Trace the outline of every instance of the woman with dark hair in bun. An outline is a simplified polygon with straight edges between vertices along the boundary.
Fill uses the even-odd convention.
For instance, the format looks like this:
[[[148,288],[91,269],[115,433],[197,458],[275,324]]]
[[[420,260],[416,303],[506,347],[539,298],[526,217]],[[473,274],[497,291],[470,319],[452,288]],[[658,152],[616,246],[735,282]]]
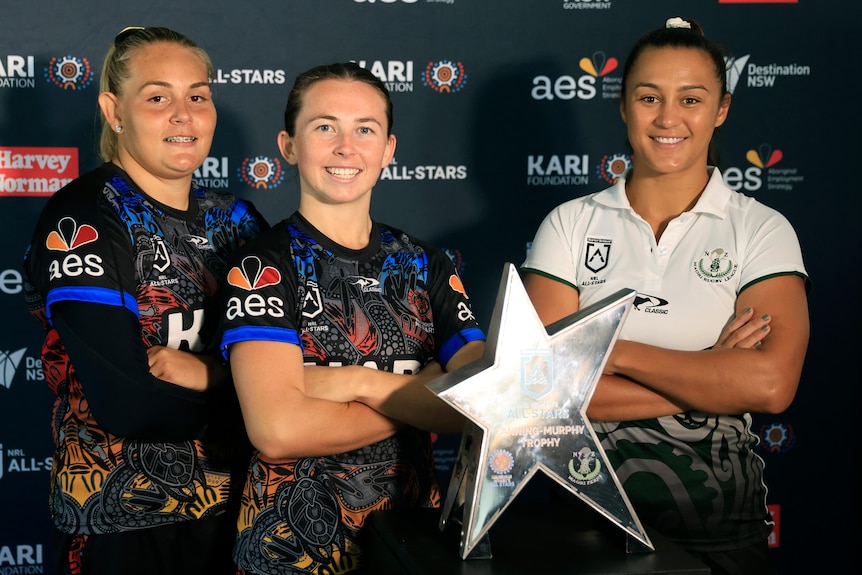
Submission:
[[[759,438],[751,431],[751,412],[780,413],[790,405],[796,393],[809,337],[807,298],[808,280],[795,231],[782,215],[751,198],[727,188],[710,152],[714,131],[725,122],[730,106],[723,50],[705,37],[698,25],[689,19],[671,18],[664,27],[644,35],[633,48],[624,66],[620,110],[633,152],[631,168],[609,189],[564,203],[553,210],[539,226],[531,252],[522,266],[528,293],[546,326],[624,287],[639,292],[588,409],[603,446],[641,520],[705,561],[715,574],[772,573],[767,541],[772,524],[766,505],[763,460],[754,452]]]

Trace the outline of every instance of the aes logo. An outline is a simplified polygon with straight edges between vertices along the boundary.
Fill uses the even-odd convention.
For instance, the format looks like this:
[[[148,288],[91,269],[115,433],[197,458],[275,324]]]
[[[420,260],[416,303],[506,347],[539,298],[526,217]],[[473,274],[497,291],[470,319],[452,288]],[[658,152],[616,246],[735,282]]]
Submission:
[[[242,261],[240,266],[232,268],[228,273],[227,280],[230,285],[252,293],[242,298],[233,296],[227,301],[226,319],[231,320],[244,316],[258,317],[266,315],[279,318],[284,316],[284,302],[281,298],[274,296],[267,297],[253,292],[266,287],[279,284],[281,280],[280,271],[270,266],[264,266],[257,256],[247,256]]]
[[[96,229],[86,224],[79,225],[72,217],[64,217],[58,222],[57,229],[48,234],[46,241],[46,246],[49,250],[61,252],[65,254],[62,258],[51,261],[49,265],[49,273],[51,281],[67,277],[75,277],[85,274],[96,277],[103,275],[102,259],[97,254],[87,254],[81,255],[71,252],[82,246],[96,241],[99,237]]]

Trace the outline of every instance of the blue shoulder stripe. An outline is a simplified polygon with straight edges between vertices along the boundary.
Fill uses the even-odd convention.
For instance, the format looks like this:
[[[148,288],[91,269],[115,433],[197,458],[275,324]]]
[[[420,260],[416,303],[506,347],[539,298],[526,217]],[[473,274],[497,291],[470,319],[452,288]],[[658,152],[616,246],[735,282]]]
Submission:
[[[276,327],[256,326],[245,326],[226,330],[222,338],[220,347],[223,358],[228,360],[228,346],[238,342],[254,340],[282,342],[297,345],[302,349],[301,339],[296,330]]]
[[[113,289],[93,286],[68,286],[51,289],[48,293],[46,300],[46,314],[50,320],[50,308],[52,304],[62,301],[74,301],[96,303],[113,306],[125,307],[140,319],[138,304],[135,297],[131,294]]]

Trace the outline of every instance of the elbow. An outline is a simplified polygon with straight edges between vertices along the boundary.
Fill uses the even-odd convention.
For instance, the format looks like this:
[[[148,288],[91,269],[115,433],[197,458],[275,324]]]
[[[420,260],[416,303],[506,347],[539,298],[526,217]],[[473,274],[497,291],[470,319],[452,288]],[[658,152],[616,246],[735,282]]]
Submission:
[[[253,446],[265,459],[278,460],[287,459],[304,455],[291,448],[299,444],[296,440],[286,436],[286,434],[277,429],[259,430],[247,429],[250,440]]]
[[[779,414],[785,411],[792,403],[795,397],[799,381],[799,376],[792,376],[776,377],[763,386],[763,394],[761,395],[757,404],[751,411],[768,414]]]

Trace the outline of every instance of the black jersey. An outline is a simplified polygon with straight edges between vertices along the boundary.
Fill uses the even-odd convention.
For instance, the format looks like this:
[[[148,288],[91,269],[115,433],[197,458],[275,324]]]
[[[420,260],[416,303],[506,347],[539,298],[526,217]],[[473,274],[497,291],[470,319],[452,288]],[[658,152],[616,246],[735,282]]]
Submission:
[[[217,352],[219,296],[228,254],[247,240],[257,236],[265,222],[250,205],[228,194],[216,194],[192,184],[187,211],[177,211],[146,196],[117,165],[105,164],[56,192],[43,210],[25,259],[26,294],[31,311],[42,321],[47,333],[42,355],[45,379],[56,396],[52,426],[56,449],[53,460],[51,505],[55,526],[65,533],[98,534],[151,527],[216,514],[225,506],[230,487],[228,446],[208,441],[213,404],[212,393],[195,392],[157,379],[149,375],[145,349],[156,344],[196,353]]]
[[[234,266],[229,270],[223,348],[240,341],[257,340],[277,341],[301,345],[306,365],[361,365],[397,373],[414,372],[435,358],[444,366],[466,342],[484,339],[453,264],[442,251],[390,227],[375,222],[368,247],[352,251],[332,242],[296,213],[233,256]],[[272,461],[257,454],[252,460],[241,504],[235,560],[245,573],[340,573],[353,569],[358,561],[357,535],[368,514],[379,509],[440,506],[440,493],[434,474],[430,434],[409,427],[387,439],[350,452],[320,457]]]

